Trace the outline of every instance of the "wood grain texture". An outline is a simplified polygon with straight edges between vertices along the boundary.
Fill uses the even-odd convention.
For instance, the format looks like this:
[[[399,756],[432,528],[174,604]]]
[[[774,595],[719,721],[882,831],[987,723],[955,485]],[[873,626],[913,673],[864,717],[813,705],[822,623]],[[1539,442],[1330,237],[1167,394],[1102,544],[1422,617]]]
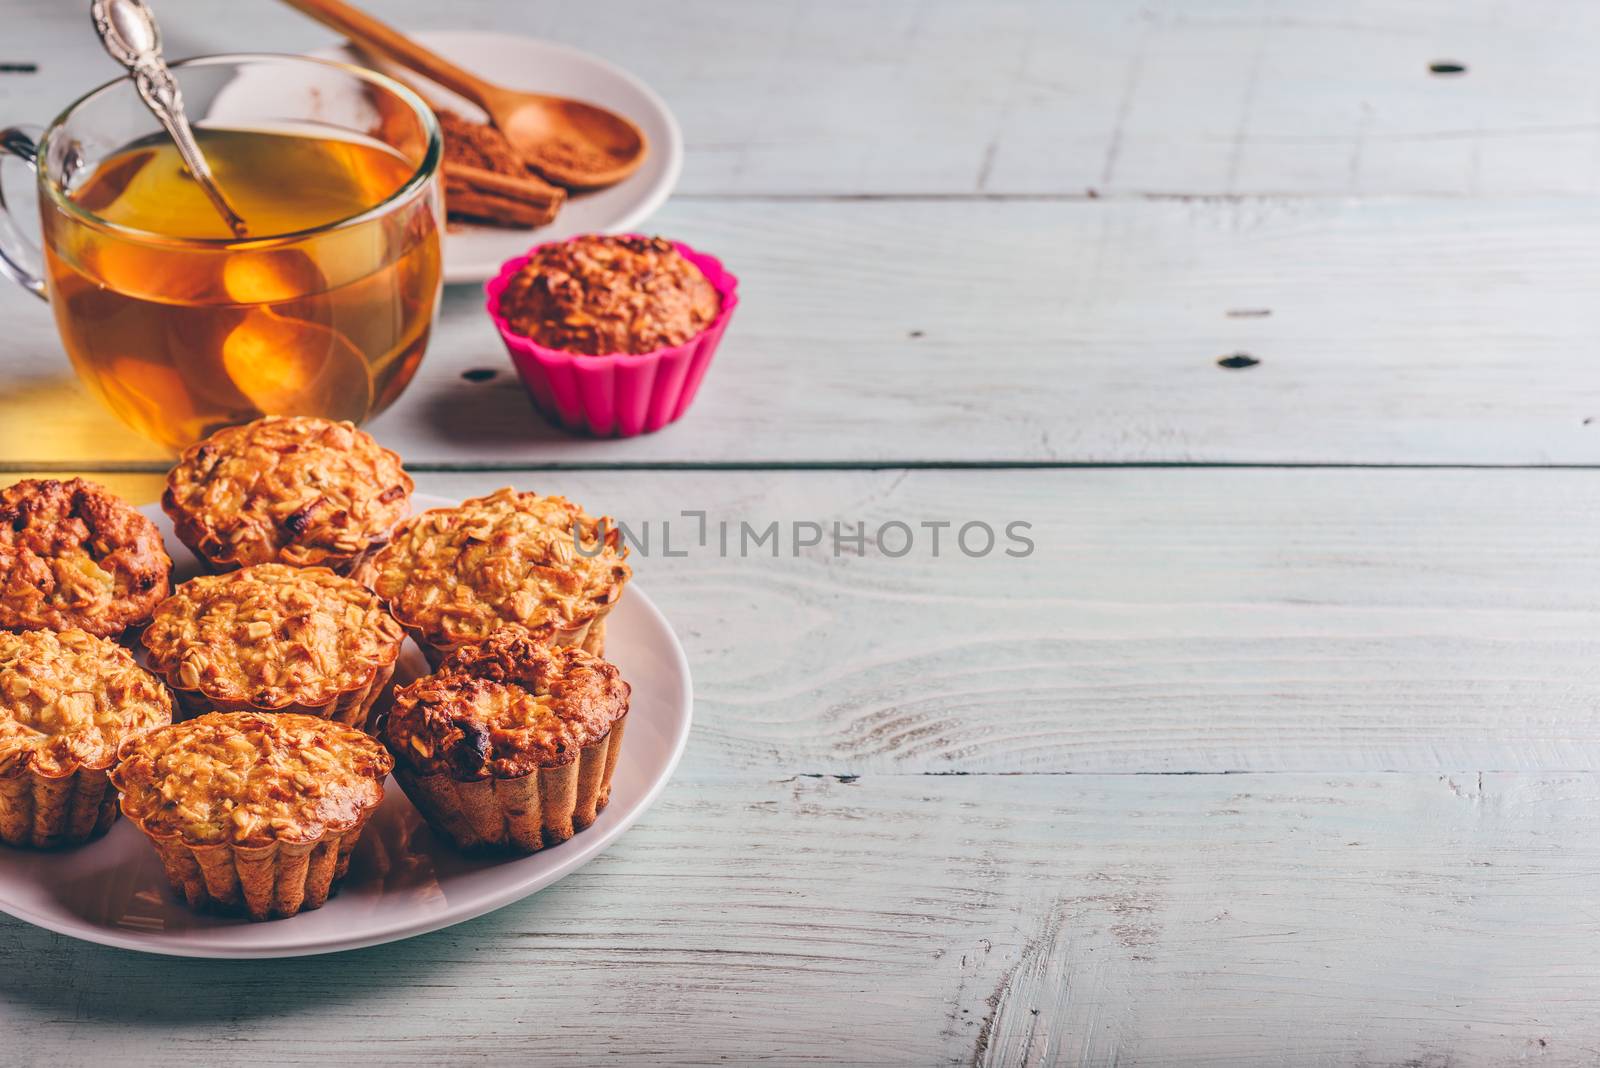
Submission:
[[[1589,464],[1600,460],[1600,417],[1590,388],[1600,383],[1600,312],[1591,280],[1600,275],[1600,205],[1573,202],[1341,201],[1077,203],[959,202],[675,203],[659,215],[659,227],[724,255],[742,276],[745,298],[690,415],[658,434],[622,441],[593,441],[554,430],[533,413],[472,286],[449,290],[431,350],[409,392],[371,428],[414,464],[474,464],[926,461]],[[160,463],[158,450],[136,441],[71,384],[48,311],[18,291],[0,293],[12,340],[0,360],[9,389],[0,396],[0,461],[16,467],[75,460]],[[1217,360],[1245,352],[1259,364],[1231,371]],[[461,377],[480,367],[498,372],[486,383]]]
[[[158,502],[165,484],[164,475],[149,473],[130,473],[54,469],[42,471],[0,471],[0,488],[27,478],[67,480],[78,476],[100,483],[125,500],[140,506]]]
[[[1600,578],[1591,565],[1590,533],[1600,522],[1592,472],[1528,471],[1086,469],[1038,471],[422,473],[419,491],[456,499],[506,486],[567,495],[651,538],[649,554],[634,553],[636,579],[672,621],[693,666],[698,709],[686,769],[828,773],[1453,770],[1596,770],[1600,743]],[[956,537],[965,522],[985,522],[997,532],[994,551],[967,557]],[[876,535],[893,521],[910,527],[912,550],[897,558],[882,553]],[[833,524],[867,535],[862,556],[847,540],[834,555]],[[1023,558],[1004,528],[1020,520],[1035,549]],[[704,547],[684,510],[705,510],[711,529]],[[946,522],[937,558],[925,523]],[[883,545],[900,552],[906,532],[890,528]],[[728,523],[729,553],[722,556],[718,528]]]
[[[80,944],[0,918],[0,1063],[227,1068],[231,1064],[678,1063],[1267,1066],[1593,1064],[1600,1042],[1593,1011],[1599,682],[1593,471],[1128,469],[422,473],[422,491],[458,497],[506,484],[565,494],[658,533],[637,577],[676,626],[696,672],[696,728],[678,778],[643,821],[592,866],[529,900],[447,932],[327,959],[271,962],[166,961]],[[530,414],[470,286],[453,290],[418,382],[372,430],[421,467],[974,461],[1073,463],[1595,464],[1600,210],[1580,199],[1600,187],[1596,7],[1573,0],[1504,4],[1156,0],[610,3],[387,0],[375,9],[394,24],[530,32],[601,52],[661,90],[683,122],[689,156],[680,194],[650,225],[726,257],[748,298],[689,421],[647,439],[591,443],[552,432]],[[138,500],[154,497],[162,455],[122,430],[73,385],[45,308],[0,286],[0,475],[79,462],[138,470],[97,476]],[[37,59],[37,74],[0,76],[0,121],[41,120],[113,69],[90,41],[79,5],[9,0],[0,59]],[[793,523],[1030,522],[1031,556],[910,553],[793,551]],[[280,7],[159,0],[170,54],[316,48],[332,38]],[[658,525],[684,511],[784,530],[779,553],[663,555]]]
[[[1600,383],[1600,311],[1590,279],[1600,275],[1600,207],[1569,202],[1200,202],[1176,203],[961,203],[677,204],[662,213],[661,227],[724,254],[741,274],[746,297],[695,407],[684,421],[650,437],[610,443],[573,440],[532,419],[515,380],[468,384],[459,373],[470,366],[501,367],[500,346],[471,291],[450,295],[447,327],[407,398],[374,425],[414,461],[667,460],[895,461],[940,459],[1096,462],[1593,463],[1600,459],[1600,425],[1589,387]],[[1261,362],[1235,371],[1217,362],[1239,352]]]
[[[377,6],[385,19],[404,29],[447,28],[529,33],[592,50],[637,73],[673,104],[686,134],[685,193],[746,195],[1393,195],[1460,196],[1594,193],[1600,186],[1600,126],[1593,115],[1600,79],[1589,59],[1600,12],[1582,1],[1465,5],[1453,0],[1411,0],[1403,5],[1331,0],[1312,11],[1282,0],[1105,0],[1068,4],[1023,0],[976,4],[960,0],[782,0],[747,5],[720,0],[621,0],[602,7],[538,0],[511,5],[461,0],[445,11],[425,0],[389,0]],[[0,104],[9,119],[42,120],[113,69],[90,43],[82,10],[53,0],[8,0],[8,49],[45,60],[36,76],[0,78]],[[161,9],[170,56],[241,49],[292,51],[324,46],[334,39],[327,31],[273,4],[244,5],[220,23],[203,0],[165,0]],[[1465,66],[1462,74],[1437,76],[1428,67],[1441,59]]]
[[[1322,6],[1314,18],[1273,3],[911,4],[625,4],[602,15],[580,5],[464,3],[452,7],[451,26],[533,31],[604,52],[658,86],[681,114],[689,142],[684,192],[651,225],[722,254],[744,279],[746,300],[690,418],[658,435],[619,443],[572,439],[532,415],[472,287],[455,287],[418,382],[375,428],[420,464],[1008,460],[1086,462],[1593,463],[1600,455],[1592,405],[1600,210],[1582,201],[1479,198],[1590,191],[1600,173],[1600,130],[1587,115],[1598,75],[1576,60],[1600,14],[1579,2],[1467,9],[1437,0],[1382,11],[1353,2]],[[72,384],[49,315],[26,295],[4,286],[0,465],[68,461],[159,464],[161,452],[119,427]],[[43,57],[38,74],[0,76],[0,107],[8,118],[44,117],[110,70],[71,4],[12,0],[19,48]],[[167,0],[171,54],[217,51],[246,31],[253,47],[293,49],[328,43],[320,27],[272,5],[242,8],[224,29],[194,0]],[[1289,194],[1289,199],[1049,200],[1092,185],[1102,193]],[[401,26],[440,24],[434,7],[404,0],[383,10]],[[1474,194],[1424,202],[1341,199],[1374,194]],[[1462,76],[1431,76],[1426,64],[1442,56],[1468,65]],[[1239,352],[1261,363],[1232,372],[1215,361]],[[489,383],[461,379],[477,368],[501,372]]]
[[[642,822],[593,865],[529,900],[447,932],[316,961],[164,961],[77,943],[9,922],[0,925],[0,977],[9,1064],[117,1063],[182,1068],[254,1064],[659,1063],[1330,1066],[1591,1063],[1600,1034],[1586,991],[1600,980],[1590,886],[1600,865],[1592,829],[1600,804],[1592,776],[1475,775],[1024,776],[810,778],[685,775]]]
[[[671,619],[695,669],[696,736],[685,764],[697,773],[726,768],[819,772],[1596,769],[1600,743],[1600,578],[1592,564],[1591,533],[1600,523],[1592,472],[1520,471],[1106,469],[1057,471],[559,473],[420,476],[419,489],[456,498],[507,484],[566,495],[654,534],[653,555],[635,557],[636,579]],[[1024,559],[996,552],[974,560],[953,547],[955,529],[975,519],[996,528],[1026,520],[1036,550]],[[904,521],[919,535],[908,555],[831,553],[833,522],[875,533],[887,522]],[[730,557],[694,545],[698,521],[679,517],[688,508],[731,523]],[[767,545],[739,556],[738,524],[759,530],[775,520],[784,527],[777,559]],[[821,523],[825,542],[794,555],[793,522]],[[922,522],[951,521],[936,559]],[[662,556],[661,521],[673,520],[678,559]],[[884,544],[898,552],[905,535],[891,529]]]

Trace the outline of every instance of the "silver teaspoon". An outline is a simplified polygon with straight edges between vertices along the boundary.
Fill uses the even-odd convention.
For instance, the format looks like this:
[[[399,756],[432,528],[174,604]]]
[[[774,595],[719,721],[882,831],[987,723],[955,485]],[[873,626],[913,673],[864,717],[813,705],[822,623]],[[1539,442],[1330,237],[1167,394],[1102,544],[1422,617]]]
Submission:
[[[149,7],[141,0],[91,0],[91,16],[106,51],[128,70],[141,97],[172,139],[184,163],[235,236],[247,237],[245,223],[226,201],[197,143],[185,114],[181,92],[162,56],[159,28]]]

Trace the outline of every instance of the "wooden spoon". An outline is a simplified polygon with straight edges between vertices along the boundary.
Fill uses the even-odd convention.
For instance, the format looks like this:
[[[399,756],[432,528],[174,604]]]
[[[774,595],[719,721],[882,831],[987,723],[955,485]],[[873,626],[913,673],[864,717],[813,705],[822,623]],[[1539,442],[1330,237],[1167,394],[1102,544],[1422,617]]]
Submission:
[[[634,123],[606,108],[562,97],[509,90],[482,80],[342,0],[284,0],[290,6],[349,37],[355,43],[437,83],[480,106],[527,164],[555,183],[575,189],[589,189],[611,185],[629,176],[642,162],[649,147],[645,135]]]

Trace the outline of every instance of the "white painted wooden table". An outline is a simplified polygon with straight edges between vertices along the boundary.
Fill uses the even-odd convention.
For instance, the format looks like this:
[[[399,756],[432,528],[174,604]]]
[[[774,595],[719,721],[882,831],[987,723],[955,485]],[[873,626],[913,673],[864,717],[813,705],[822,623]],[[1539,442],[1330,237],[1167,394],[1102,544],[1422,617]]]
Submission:
[[[1600,121],[1600,6],[1578,0],[1519,3],[1197,0],[494,3],[372,2],[396,23],[532,32],[603,53],[656,85],[681,115],[689,151],[682,189],[653,225],[723,255],[745,280],[741,312],[691,417],[657,436],[601,444],[543,427],[506,374],[476,385],[462,371],[505,367],[474,290],[453,291],[418,382],[372,429],[414,464],[423,491],[460,496],[505,484],[561,492],[639,522],[695,507],[735,522],[1029,521],[1037,550],[1026,559],[827,554],[640,560],[639,578],[674,621],[694,663],[699,703],[689,756],[661,804],[600,861],[537,897],[454,930],[335,958],[244,964],[147,959],[0,922],[0,1063],[130,1065],[803,1062],[1300,1065],[1593,1064],[1600,1056],[1600,493]],[[0,472],[89,471],[148,501],[164,462],[75,391],[42,307],[0,292]],[[37,61],[37,73],[0,74],[0,118],[42,120],[107,70],[76,3],[1,0],[0,61]],[[275,5],[159,0],[171,53],[317,47],[329,37]],[[22,412],[61,412],[46,442]]]

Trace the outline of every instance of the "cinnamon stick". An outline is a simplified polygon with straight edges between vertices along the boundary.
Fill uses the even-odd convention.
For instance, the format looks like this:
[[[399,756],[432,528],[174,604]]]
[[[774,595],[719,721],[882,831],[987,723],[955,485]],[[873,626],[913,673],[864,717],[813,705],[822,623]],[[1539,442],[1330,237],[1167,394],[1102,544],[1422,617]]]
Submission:
[[[517,199],[490,193],[480,193],[468,187],[446,186],[447,213],[453,218],[457,217],[506,226],[531,227],[545,225],[553,220],[559,211],[557,207],[541,208]]]
[[[494,195],[519,201],[530,207],[553,211],[559,209],[566,197],[566,191],[531,175],[525,177],[513,176],[454,162],[445,162],[443,169],[447,184],[462,185],[477,193]]]

